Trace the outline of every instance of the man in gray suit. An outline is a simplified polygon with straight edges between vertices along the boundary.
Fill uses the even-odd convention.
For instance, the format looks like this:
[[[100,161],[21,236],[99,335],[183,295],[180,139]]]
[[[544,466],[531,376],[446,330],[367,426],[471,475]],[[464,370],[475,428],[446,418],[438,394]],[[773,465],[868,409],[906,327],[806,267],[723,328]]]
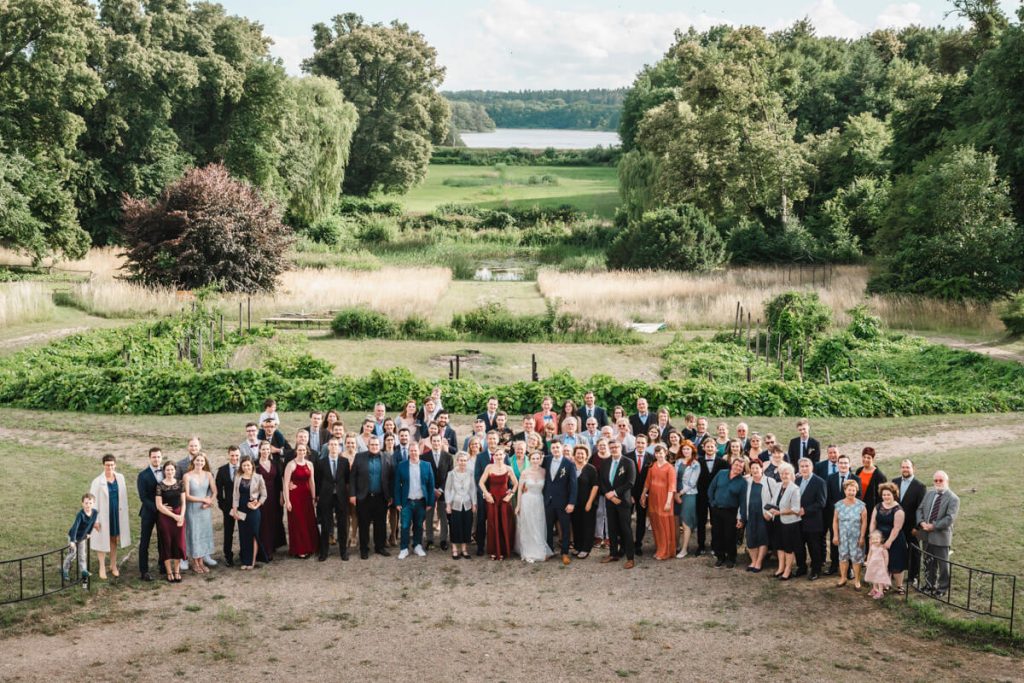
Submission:
[[[959,510],[960,500],[949,488],[949,477],[944,471],[938,470],[933,477],[934,488],[927,492],[916,514],[916,525],[924,552],[925,584],[922,590],[936,597],[943,597],[949,589],[950,573],[948,559],[954,523]]]

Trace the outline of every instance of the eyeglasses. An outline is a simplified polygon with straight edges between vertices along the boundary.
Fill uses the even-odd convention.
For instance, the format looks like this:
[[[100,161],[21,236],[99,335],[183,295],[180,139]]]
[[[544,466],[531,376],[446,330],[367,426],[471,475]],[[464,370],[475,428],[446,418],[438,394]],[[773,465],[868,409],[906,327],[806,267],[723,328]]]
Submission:
[[[944,483],[945,481],[944,479],[938,478],[933,480],[935,484],[936,483]]]

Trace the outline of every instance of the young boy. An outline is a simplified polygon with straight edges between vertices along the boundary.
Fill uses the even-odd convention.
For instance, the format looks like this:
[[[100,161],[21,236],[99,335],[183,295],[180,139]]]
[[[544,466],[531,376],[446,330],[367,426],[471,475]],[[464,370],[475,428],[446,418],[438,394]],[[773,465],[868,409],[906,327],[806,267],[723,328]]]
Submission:
[[[267,419],[272,419],[276,430],[280,425],[280,420],[277,411],[277,405],[276,400],[272,398],[267,398],[264,403],[264,410],[261,414],[258,423],[261,427]]]
[[[69,550],[63,562],[62,575],[65,581],[69,580],[69,569],[77,554],[78,555],[82,580],[86,579],[91,575],[87,570],[88,559],[86,551],[86,544],[89,534],[98,527],[98,511],[94,509],[95,497],[90,493],[85,493],[81,500],[82,509],[78,512],[74,521],[68,532]]]

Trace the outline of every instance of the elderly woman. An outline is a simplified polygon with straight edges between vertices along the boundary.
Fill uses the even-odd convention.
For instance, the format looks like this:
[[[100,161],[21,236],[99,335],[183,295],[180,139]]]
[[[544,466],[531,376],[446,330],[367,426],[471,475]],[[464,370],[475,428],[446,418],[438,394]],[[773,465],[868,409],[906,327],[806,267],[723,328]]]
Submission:
[[[459,452],[456,457],[455,469],[447,473],[444,499],[449,520],[452,560],[471,559],[468,549],[471,541],[473,522],[477,506],[476,487],[472,470],[469,466],[469,455],[465,452]],[[473,439],[475,443],[479,444],[479,439]]]
[[[763,464],[756,457],[749,461],[750,477],[748,481],[745,501],[741,508],[741,517],[745,525],[746,543],[751,561],[747,568],[748,572],[757,573],[762,571],[769,544],[769,526],[764,511],[764,499],[766,489],[769,499],[774,500],[778,485],[774,480],[763,476]]]
[[[880,501],[872,513],[869,532],[879,531],[883,538],[883,546],[888,550],[888,570],[892,581],[892,585],[898,594],[903,595],[905,591],[903,585],[903,574],[907,567],[908,555],[907,541],[903,533],[905,521],[905,512],[897,501],[899,490],[895,484],[888,482],[879,486]]]
[[[843,486],[844,498],[836,503],[834,517],[832,521],[833,531],[833,544],[838,547],[840,567],[840,578],[837,587],[845,586],[847,582],[847,572],[852,562],[856,591],[861,589],[860,579],[862,566],[865,556],[865,537],[867,529],[867,518],[866,507],[863,502],[857,498],[858,490],[857,481],[847,480]]]
[[[746,453],[749,461],[758,460],[762,451],[762,436],[757,432],[752,432],[749,438],[749,444]]]
[[[128,492],[124,476],[116,471],[116,457],[110,453],[102,456],[103,472],[93,480],[90,490],[95,499],[98,516],[98,527],[91,536],[91,546],[98,554],[99,578],[103,580],[107,579],[106,555],[110,553],[109,571],[114,578],[119,577],[119,570],[117,566],[117,547],[127,547],[131,542],[129,525],[130,521],[128,510]]]
[[[800,488],[794,483],[795,475],[793,466],[788,463],[784,463],[778,467],[780,482],[774,493],[767,487],[762,488],[762,504],[766,521],[772,522],[773,536],[773,547],[778,553],[778,569],[774,576],[784,581],[790,579],[795,561],[795,554],[798,550],[802,541],[800,526]]]

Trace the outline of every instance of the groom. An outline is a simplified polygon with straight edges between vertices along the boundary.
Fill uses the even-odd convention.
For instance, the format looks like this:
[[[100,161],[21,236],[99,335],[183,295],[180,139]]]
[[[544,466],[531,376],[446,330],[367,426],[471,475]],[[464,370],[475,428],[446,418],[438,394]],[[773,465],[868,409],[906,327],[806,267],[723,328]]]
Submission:
[[[577,498],[577,472],[574,464],[569,457],[563,457],[563,448],[561,443],[553,442],[550,447],[552,454],[544,459],[543,466],[547,474],[543,492],[545,508],[548,546],[553,548],[553,528],[556,520],[560,528],[561,552],[563,565],[569,565],[570,516]]]

